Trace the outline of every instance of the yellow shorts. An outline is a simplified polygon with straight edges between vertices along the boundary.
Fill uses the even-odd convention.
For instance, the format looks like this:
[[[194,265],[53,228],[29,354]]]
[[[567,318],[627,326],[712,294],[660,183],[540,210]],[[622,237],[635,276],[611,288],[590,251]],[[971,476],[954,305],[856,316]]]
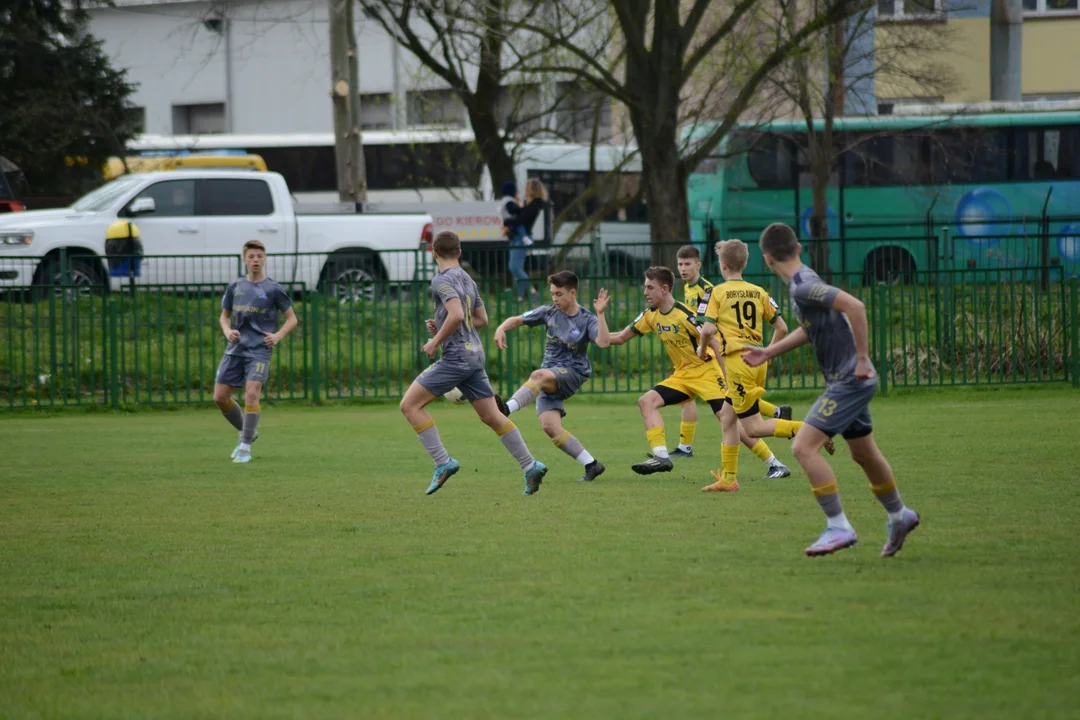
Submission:
[[[696,368],[685,370],[679,370],[658,384],[657,388],[664,388],[675,391],[689,398],[698,398],[706,402],[711,401],[723,400],[726,396],[727,391],[723,375],[718,364],[714,362],[708,362]],[[665,397],[669,404],[675,404],[670,400]],[[675,400],[674,402],[682,402],[682,400]]]
[[[744,417],[757,414],[757,403],[764,394],[767,375],[767,362],[755,368],[748,366],[743,359],[741,353],[733,353],[725,356],[728,384],[727,396],[739,417]]]

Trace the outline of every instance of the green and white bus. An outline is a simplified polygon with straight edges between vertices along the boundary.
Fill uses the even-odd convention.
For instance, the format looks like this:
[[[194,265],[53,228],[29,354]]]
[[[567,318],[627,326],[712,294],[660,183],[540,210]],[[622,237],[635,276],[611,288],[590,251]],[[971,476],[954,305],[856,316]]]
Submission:
[[[827,193],[829,241],[814,254],[818,264],[825,256],[830,273],[861,274],[865,282],[914,281],[920,271],[942,268],[1024,268],[1061,266],[1065,276],[1080,276],[1080,109],[1065,110],[837,118],[834,124],[837,153]],[[738,236],[752,243],[767,224],[780,220],[794,226],[807,246],[813,197],[806,150],[806,122],[798,120],[739,126],[689,180],[688,195],[693,236],[701,242]],[[760,255],[752,254],[751,272],[761,272]],[[687,140],[707,134],[711,128],[699,126]]]

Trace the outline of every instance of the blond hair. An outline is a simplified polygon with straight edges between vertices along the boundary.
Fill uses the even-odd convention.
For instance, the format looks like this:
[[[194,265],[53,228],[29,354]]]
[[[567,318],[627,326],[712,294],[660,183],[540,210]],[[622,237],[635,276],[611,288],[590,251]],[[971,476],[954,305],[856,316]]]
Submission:
[[[263,243],[258,240],[249,240],[244,245],[242,249],[242,257],[246,257],[247,252],[252,249],[261,250],[265,255],[266,249]]]
[[[542,182],[536,178],[530,178],[526,181],[525,188],[525,201],[527,203],[533,199],[539,198],[545,201],[548,201],[548,193],[546,188]]]
[[[747,266],[749,255],[748,246],[740,239],[730,239],[717,242],[715,246],[716,254],[722,265],[733,271],[741,272]]]

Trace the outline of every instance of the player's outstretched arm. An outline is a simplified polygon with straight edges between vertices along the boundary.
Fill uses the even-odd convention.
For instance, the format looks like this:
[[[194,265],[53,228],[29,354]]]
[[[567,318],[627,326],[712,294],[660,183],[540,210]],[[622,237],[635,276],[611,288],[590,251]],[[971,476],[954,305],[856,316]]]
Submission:
[[[842,312],[847,316],[854,338],[857,357],[856,377],[861,378],[872,377],[874,373],[869,354],[868,337],[868,321],[865,306],[859,299],[843,291],[839,291],[834,298],[832,308],[837,311]]]
[[[809,337],[801,326],[778,342],[771,344],[766,348],[743,347],[742,356],[747,365],[755,367],[808,343]]]
[[[495,343],[499,349],[504,350],[507,348],[507,340],[506,333],[522,326],[524,322],[521,316],[514,316],[507,319],[497,327],[495,334]]]
[[[611,334],[609,332],[609,339],[608,346],[615,346],[624,344],[629,340],[637,336],[632,326],[630,326],[617,333]]]

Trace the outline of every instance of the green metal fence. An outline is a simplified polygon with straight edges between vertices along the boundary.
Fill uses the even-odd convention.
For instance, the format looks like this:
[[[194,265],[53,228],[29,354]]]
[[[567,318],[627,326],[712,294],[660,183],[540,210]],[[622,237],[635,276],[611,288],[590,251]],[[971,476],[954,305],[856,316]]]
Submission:
[[[125,406],[211,402],[215,369],[227,344],[217,325],[223,283],[194,282],[126,285],[64,283],[7,291],[0,299],[0,408],[77,405]],[[872,351],[884,388],[1055,382],[1069,381],[1080,388],[1080,349],[1076,278],[1067,278],[1060,267],[1017,267],[1005,269],[918,270],[906,283],[868,285],[863,271],[830,279],[865,302],[870,320]],[[392,283],[380,278],[333,288],[283,283],[292,292],[300,326],[275,352],[266,395],[269,400],[314,402],[358,398],[398,398],[428,362],[420,350],[426,339],[424,320],[431,315],[427,270],[407,282]],[[543,331],[523,328],[511,334],[508,350],[499,352],[491,338],[498,323],[533,306],[516,300],[499,253],[476,275],[492,322],[485,331],[489,373],[498,390],[508,395],[541,363],[545,341]],[[617,348],[591,349],[594,373],[583,393],[642,393],[665,377],[671,366],[657,338],[647,337]],[[645,307],[639,275],[616,275],[588,248],[566,262],[584,273],[579,299],[586,307],[602,286],[613,295],[607,319],[613,331],[626,326]],[[804,348],[771,364],[769,386],[774,391],[823,388],[824,383],[809,348]],[[777,277],[758,275],[745,278],[768,288],[791,323],[788,294]],[[546,300],[546,272],[559,265],[534,257],[534,285]]]

